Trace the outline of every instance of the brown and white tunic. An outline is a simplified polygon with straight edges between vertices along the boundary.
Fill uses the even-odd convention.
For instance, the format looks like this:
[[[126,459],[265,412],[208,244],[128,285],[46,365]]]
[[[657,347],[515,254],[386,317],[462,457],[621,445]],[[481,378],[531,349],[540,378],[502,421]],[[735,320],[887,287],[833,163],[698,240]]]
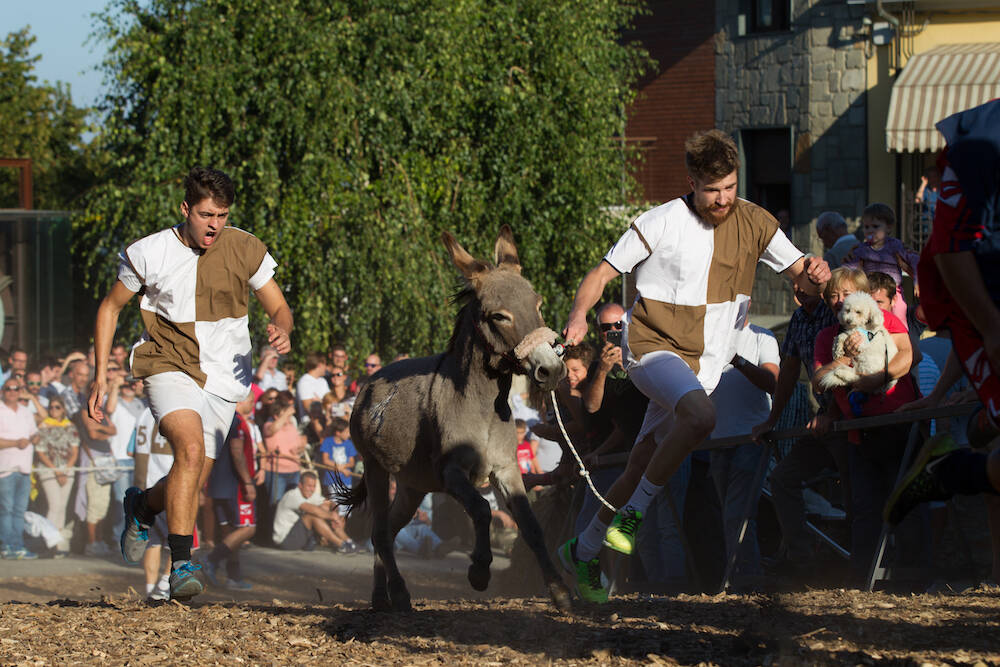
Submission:
[[[708,393],[714,389],[724,368],[734,354],[736,333],[744,327],[757,261],[763,262],[777,272],[783,272],[803,255],[780,230],[778,222],[764,208],[738,198],[729,217],[717,226],[704,222],[695,211],[689,194],[652,209],[639,216],[603,258],[621,273],[634,272],[638,295],[628,314],[627,364],[637,363],[649,352],[665,351],[676,355],[685,361]]]
[[[215,241],[207,250],[193,249],[182,243],[178,226],[147,236],[127,246],[120,256],[119,279],[129,289],[142,295],[140,307],[145,330],[132,350],[131,369],[135,377],[144,378],[160,373],[178,371],[187,374],[205,391],[232,402],[246,398],[251,380],[251,344],[248,326],[249,289],[259,290],[273,277],[276,264],[263,242],[248,232],[229,226],[223,228]]]

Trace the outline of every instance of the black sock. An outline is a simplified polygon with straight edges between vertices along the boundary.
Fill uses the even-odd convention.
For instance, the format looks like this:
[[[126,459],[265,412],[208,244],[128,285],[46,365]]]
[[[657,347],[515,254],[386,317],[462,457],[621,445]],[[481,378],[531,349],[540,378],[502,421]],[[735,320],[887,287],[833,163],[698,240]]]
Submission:
[[[226,566],[227,576],[229,580],[242,581],[241,563],[239,557],[239,547],[234,551],[230,550],[229,556],[226,561]]]
[[[208,557],[211,562],[216,565],[229,558],[232,552],[230,548],[226,545],[224,541],[220,541],[214,548]]]
[[[169,548],[171,552],[171,561],[174,566],[183,561],[191,561],[191,551],[193,544],[193,535],[188,535],[168,534],[167,539]]]
[[[150,509],[147,503],[148,491],[142,491],[137,497],[134,509],[136,517],[140,523],[146,526],[152,526],[155,522],[157,512]]]
[[[966,449],[960,449],[942,459],[933,468],[933,474],[942,485],[950,492],[966,495],[975,495],[981,493],[997,493],[990,482],[987,473],[987,454]]]

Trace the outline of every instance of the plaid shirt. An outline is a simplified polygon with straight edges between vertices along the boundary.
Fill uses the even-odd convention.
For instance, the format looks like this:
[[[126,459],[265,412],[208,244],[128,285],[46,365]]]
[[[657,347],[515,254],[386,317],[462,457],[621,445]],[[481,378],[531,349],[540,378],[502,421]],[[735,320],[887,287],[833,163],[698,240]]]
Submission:
[[[821,330],[837,323],[836,316],[822,300],[811,315],[802,307],[797,308],[791,317],[781,350],[781,357],[792,356],[798,357],[805,366],[808,376],[812,378],[813,370],[814,346],[817,335]]]

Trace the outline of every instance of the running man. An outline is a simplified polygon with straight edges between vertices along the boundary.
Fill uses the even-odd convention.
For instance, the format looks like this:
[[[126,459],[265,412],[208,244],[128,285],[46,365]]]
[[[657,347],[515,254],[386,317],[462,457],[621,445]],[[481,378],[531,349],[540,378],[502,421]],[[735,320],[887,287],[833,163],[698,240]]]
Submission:
[[[919,503],[931,500],[945,500],[955,494],[1000,494],[1000,449],[997,437],[1000,426],[1000,98],[946,118],[935,125],[948,143],[938,162],[942,176],[931,236],[922,252],[918,267],[922,306],[931,330],[949,329],[953,343],[953,353],[983,403],[983,408],[969,419],[970,443],[988,447],[989,453],[958,447],[947,431],[927,440],[886,504],[883,518],[894,526]],[[945,388],[960,377],[951,359],[939,381]]]
[[[736,143],[719,129],[690,136],[685,145],[688,182],[693,192],[641,214],[596,267],[587,274],[578,289],[564,334],[568,344],[582,341],[587,331],[587,313],[599,300],[608,282],[622,273],[635,271],[637,298],[625,318],[624,366],[635,385],[651,399],[626,470],[607,493],[607,500],[620,510],[616,514],[603,507],[581,533],[558,549],[563,566],[577,577],[577,592],[587,601],[606,602],[607,592],[602,584],[598,555],[602,544],[631,555],[643,513],[688,454],[714,430],[715,409],[709,397],[726,365],[734,361],[736,338],[746,319],[757,261],[763,262],[795,283],[804,292],[817,295],[831,274],[825,260],[804,256],[780,230],[778,221],[764,209],[736,196],[739,163]]]
[[[131,243],[121,254],[118,278],[98,309],[94,335],[95,353],[98,366],[87,406],[92,419],[102,420],[108,385],[106,374],[107,360],[121,310],[136,293],[141,293],[140,309],[146,330],[132,349],[132,374],[143,379],[151,409],[173,450],[175,459],[168,474],[145,492],[135,487],[128,489],[123,500],[126,525],[120,539],[123,558],[130,563],[139,563],[148,542],[148,529],[165,509],[171,558],[170,591],[172,599],[186,600],[202,591],[203,586],[190,559],[199,490],[208,478],[218,447],[223,446],[238,402],[247,397],[252,376],[250,336],[248,326],[248,288],[253,290],[270,320],[266,330],[269,344],[282,355],[290,350],[291,312],[273,276],[276,263],[262,242],[247,232],[227,225],[236,190],[228,175],[218,170],[195,166],[184,180],[185,197],[179,208],[184,222]]]

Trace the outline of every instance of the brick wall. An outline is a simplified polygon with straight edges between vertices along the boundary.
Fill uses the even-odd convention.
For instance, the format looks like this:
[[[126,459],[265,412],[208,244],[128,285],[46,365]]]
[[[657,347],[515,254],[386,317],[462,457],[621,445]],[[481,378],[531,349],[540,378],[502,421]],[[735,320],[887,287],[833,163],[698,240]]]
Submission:
[[[629,140],[639,145],[645,158],[635,175],[642,187],[644,199],[653,202],[665,202],[688,191],[683,160],[683,142],[694,131],[712,128],[715,121],[715,53],[714,43],[715,21],[714,2],[692,2],[688,0],[652,0],[648,3],[651,13],[637,17],[635,28],[625,39],[639,39],[657,63],[651,73],[639,86],[639,96],[630,109],[626,133]]]

